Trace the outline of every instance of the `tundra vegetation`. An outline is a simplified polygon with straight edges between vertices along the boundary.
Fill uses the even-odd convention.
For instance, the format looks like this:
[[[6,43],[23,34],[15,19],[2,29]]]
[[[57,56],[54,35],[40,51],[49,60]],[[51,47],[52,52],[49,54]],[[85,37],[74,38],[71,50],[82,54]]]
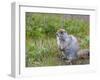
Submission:
[[[63,27],[68,33],[74,35],[78,40],[80,47],[80,49],[89,49],[89,15],[80,15],[64,14],[59,14],[43,13],[38,13],[26,12],[25,16],[25,20],[26,26],[25,25],[26,31],[26,43],[25,41],[26,47],[26,57],[25,55],[26,63],[26,67],[30,67],[47,66],[54,66],[63,65],[67,65],[67,63],[61,59],[61,53],[58,48],[57,45],[56,38],[56,34],[57,30]],[[76,65],[81,64],[89,64],[89,59],[79,59],[76,64]]]

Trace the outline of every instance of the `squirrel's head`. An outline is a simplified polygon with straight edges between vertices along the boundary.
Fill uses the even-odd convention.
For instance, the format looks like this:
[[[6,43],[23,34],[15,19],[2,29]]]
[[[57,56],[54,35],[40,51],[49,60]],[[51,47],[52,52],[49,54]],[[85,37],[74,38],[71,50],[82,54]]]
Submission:
[[[58,37],[64,34],[65,32],[65,30],[63,29],[59,29],[58,31],[57,29],[56,36],[58,36]]]
[[[64,39],[67,35],[67,31],[66,33],[65,29],[60,29],[56,32],[56,36],[60,39]]]

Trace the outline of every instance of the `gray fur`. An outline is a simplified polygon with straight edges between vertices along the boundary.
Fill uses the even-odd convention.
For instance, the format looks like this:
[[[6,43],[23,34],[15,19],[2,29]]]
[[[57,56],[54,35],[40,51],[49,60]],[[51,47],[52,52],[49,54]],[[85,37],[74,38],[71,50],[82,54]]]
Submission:
[[[62,31],[60,32],[61,31],[57,32],[57,41],[59,49],[64,53],[65,58],[69,60],[70,61],[77,59],[77,53],[79,49],[78,41],[77,41],[76,37],[75,37],[72,35],[68,35],[67,32]]]

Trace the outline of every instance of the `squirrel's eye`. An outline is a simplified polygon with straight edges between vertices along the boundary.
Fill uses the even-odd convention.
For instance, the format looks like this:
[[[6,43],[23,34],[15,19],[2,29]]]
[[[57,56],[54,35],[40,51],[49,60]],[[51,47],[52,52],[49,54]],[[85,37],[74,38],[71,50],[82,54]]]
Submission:
[[[63,34],[63,32],[59,32],[62,34]]]

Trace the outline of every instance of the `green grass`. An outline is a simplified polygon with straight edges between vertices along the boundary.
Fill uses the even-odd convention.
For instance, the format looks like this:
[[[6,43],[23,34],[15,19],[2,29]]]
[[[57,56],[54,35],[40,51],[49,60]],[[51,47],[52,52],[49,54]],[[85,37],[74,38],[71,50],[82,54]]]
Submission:
[[[50,39],[49,38],[45,39],[41,40],[43,39],[36,40],[32,40],[32,39],[26,41],[26,46],[27,44],[26,49],[26,60],[28,61],[26,65],[27,66],[48,66],[52,65],[50,66],[56,65],[60,65],[61,63],[61,61],[59,59],[60,53],[57,47],[56,40],[54,39]]]
[[[47,39],[31,40],[33,39],[26,40],[26,46],[27,44],[26,49],[26,62],[27,60],[26,65],[27,67],[31,67],[44,66],[52,66],[63,65],[67,65],[67,63],[61,59],[62,54],[61,53],[58,49],[57,46],[56,39],[51,39],[47,38]],[[89,60],[88,59],[84,60],[80,60],[82,59],[78,60],[76,64],[85,64],[89,63]],[[83,46],[84,48],[84,45]]]
[[[59,14],[49,14],[33,13],[26,13],[26,67],[30,67],[45,66],[52,66],[63,65],[67,65],[67,63],[61,59],[62,54],[61,53],[58,49],[57,45],[56,36],[56,34],[55,36],[57,30],[61,28],[62,23],[61,22],[62,15],[61,14],[57,15]],[[65,20],[63,24],[64,29],[70,34],[75,35],[73,36],[77,37],[78,41],[80,45],[80,49],[83,49],[88,48],[89,50],[89,23],[83,20],[77,19],[78,18],[72,19],[73,18],[66,19],[65,17]],[[86,60],[80,59],[79,61],[78,59],[76,64],[87,64],[89,63],[89,59],[84,59]]]

